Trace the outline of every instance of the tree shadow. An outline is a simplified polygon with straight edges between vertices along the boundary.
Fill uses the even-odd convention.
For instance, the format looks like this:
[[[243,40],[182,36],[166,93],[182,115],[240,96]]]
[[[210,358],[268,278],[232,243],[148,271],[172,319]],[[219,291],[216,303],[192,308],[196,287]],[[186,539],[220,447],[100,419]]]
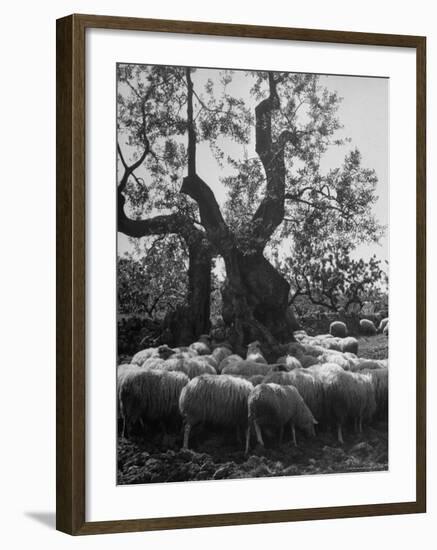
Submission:
[[[55,529],[56,525],[56,516],[55,512],[36,512],[30,511],[32,512],[25,512],[26,516],[50,528]]]

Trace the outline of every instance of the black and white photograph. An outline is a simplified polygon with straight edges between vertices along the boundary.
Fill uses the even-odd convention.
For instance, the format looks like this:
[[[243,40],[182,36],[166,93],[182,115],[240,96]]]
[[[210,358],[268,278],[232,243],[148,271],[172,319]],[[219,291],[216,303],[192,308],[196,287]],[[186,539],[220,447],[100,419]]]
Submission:
[[[282,72],[118,62],[116,66],[116,123],[117,249],[117,355],[116,375],[117,485],[388,471],[389,333],[389,77]]]

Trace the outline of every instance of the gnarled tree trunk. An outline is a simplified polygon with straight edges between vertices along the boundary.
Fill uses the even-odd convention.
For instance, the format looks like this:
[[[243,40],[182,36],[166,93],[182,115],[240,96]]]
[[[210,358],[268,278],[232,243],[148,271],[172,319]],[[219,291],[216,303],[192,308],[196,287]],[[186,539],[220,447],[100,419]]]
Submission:
[[[186,74],[188,92],[187,99],[188,139],[188,174],[183,181],[181,192],[187,194],[197,202],[201,220],[210,241],[223,258],[225,263],[227,278],[223,293],[223,318],[228,327],[231,342],[238,351],[251,341],[259,340],[264,343],[265,351],[273,356],[280,347],[280,343],[293,341],[293,331],[299,327],[288,306],[289,284],[264,256],[263,252],[273,233],[284,218],[285,183],[285,173],[284,150],[286,143],[293,143],[296,137],[292,132],[283,132],[275,142],[272,138],[272,112],[279,108],[279,101],[276,91],[276,84],[273,73],[269,74],[269,96],[260,102],[256,108],[256,150],[263,165],[266,177],[266,188],[265,195],[252,219],[252,239],[250,252],[240,250],[237,245],[237,239],[226,224],[212,190],[196,173],[195,151],[196,141],[195,122],[193,116],[193,87],[189,67]]]
[[[293,331],[300,328],[288,305],[289,284],[261,253],[250,255],[244,255],[236,249],[231,257],[225,260],[227,271],[227,279],[222,292],[223,302],[223,317],[226,324],[231,327],[231,339],[234,346],[241,347],[251,341],[258,340],[267,343],[269,348],[275,348],[278,342],[288,342],[293,340]]]
[[[201,238],[190,240],[188,246],[189,256],[188,279],[188,288],[186,304],[180,306],[174,311],[168,313],[163,323],[165,343],[172,345],[188,345],[197,339],[200,335],[210,333],[210,306],[211,284],[211,267],[212,263],[211,248],[205,240]]]

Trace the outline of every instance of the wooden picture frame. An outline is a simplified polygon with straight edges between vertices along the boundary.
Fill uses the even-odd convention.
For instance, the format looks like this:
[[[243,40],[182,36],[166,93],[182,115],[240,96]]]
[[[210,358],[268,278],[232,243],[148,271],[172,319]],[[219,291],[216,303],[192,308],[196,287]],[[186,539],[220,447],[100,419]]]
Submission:
[[[425,512],[426,508],[426,297],[425,252],[426,233],[426,38],[418,36],[411,36],[210,23],[86,15],[71,15],[57,21],[57,225],[57,462],[57,530],[74,535],[280,522],[414,513]],[[85,115],[85,31],[90,28],[270,39],[407,48],[416,50],[417,122],[416,140],[417,250],[417,274],[416,449],[416,498],[411,502],[236,513],[191,516],[86,522],[85,443],[86,411],[85,402],[85,267],[86,245],[85,220]]]

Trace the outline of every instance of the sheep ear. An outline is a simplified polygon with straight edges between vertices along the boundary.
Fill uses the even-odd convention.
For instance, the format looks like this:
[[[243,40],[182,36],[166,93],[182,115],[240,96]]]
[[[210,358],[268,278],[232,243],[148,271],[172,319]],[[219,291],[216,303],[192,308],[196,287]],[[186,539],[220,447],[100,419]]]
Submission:
[[[313,424],[316,425],[318,424],[318,421],[317,420],[313,418]]]

